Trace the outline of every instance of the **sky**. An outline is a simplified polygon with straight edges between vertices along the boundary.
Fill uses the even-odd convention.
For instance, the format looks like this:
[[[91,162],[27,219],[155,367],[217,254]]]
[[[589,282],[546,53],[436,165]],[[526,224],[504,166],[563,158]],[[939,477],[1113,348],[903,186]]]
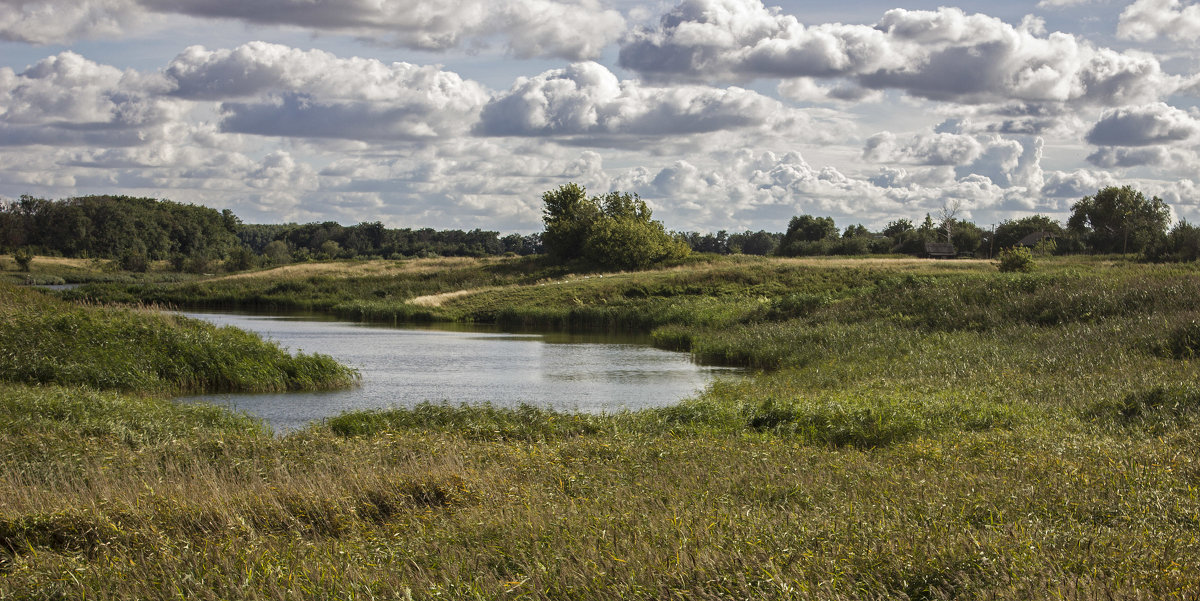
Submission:
[[[1065,221],[1074,202],[1109,185],[1131,185],[1170,204],[1175,219],[1200,221],[1200,4],[1189,0],[932,1],[696,0],[653,2],[606,0],[0,0],[0,199],[122,193],[230,209],[247,223],[328,221],[524,233],[541,231],[542,193],[572,181],[597,194],[613,191],[639,193],[669,230],[784,231],[791,216],[810,214],[877,229],[898,218],[918,221],[949,206],[982,227],[1039,212]]]

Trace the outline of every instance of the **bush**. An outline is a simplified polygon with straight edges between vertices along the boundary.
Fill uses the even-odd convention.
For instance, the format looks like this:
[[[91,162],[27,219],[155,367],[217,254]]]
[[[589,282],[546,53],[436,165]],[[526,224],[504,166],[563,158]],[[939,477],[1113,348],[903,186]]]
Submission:
[[[999,263],[998,267],[1001,272],[1030,272],[1034,269],[1035,265],[1032,253],[1027,247],[1011,247],[1000,251],[999,257]]]
[[[33,258],[33,254],[31,250],[27,248],[20,248],[14,253],[13,257],[20,271],[25,272],[29,272],[31,263]]]
[[[133,272],[143,273],[147,271],[149,265],[149,261],[143,248],[127,248],[120,255],[118,262],[122,270]]]

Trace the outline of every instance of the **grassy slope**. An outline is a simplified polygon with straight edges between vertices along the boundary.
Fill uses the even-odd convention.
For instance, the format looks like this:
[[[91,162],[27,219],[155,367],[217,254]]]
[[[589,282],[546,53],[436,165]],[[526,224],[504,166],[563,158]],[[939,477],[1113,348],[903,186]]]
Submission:
[[[448,319],[498,319],[653,328],[660,344],[690,349],[706,360],[771,367],[746,381],[721,383],[679,407],[610,416],[569,415],[531,409],[421,407],[416,410],[350,414],[280,440],[242,427],[235,418],[211,409],[167,418],[122,397],[69,389],[0,388],[0,418],[11,425],[0,437],[0,596],[107,595],[152,598],[477,597],[490,598],[1162,598],[1200,593],[1200,463],[1200,393],[1194,356],[1200,349],[1200,276],[1194,267],[1145,266],[1085,260],[1055,262],[1030,277],[998,274],[984,263],[739,260],[698,263],[675,270],[596,277],[548,277],[533,268],[464,263],[421,273],[414,264],[388,273],[351,275],[339,290],[408,290],[402,298],[485,285],[485,292],[446,299],[428,315]],[[321,306],[369,302],[385,309],[406,306],[398,300],[361,295]],[[244,292],[282,284],[255,275]],[[296,285],[325,285],[297,275]]]

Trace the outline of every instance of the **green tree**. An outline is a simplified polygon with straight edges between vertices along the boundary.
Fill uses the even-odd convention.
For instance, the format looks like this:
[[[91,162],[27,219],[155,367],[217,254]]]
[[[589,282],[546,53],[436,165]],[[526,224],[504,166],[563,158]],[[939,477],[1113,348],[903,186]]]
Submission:
[[[791,218],[787,231],[775,253],[782,256],[819,255],[828,253],[832,242],[840,236],[833,219],[829,217],[816,217],[806,214]]]
[[[1141,192],[1129,186],[1104,188],[1092,196],[1085,197],[1073,205],[1068,227],[1073,232],[1081,236],[1093,251],[1105,253],[1119,252],[1124,253],[1141,251],[1156,243],[1164,236],[1170,220],[1170,212],[1165,202],[1156,196],[1148,200]]]
[[[290,249],[286,241],[280,240],[273,240],[265,245],[263,249],[263,254],[270,263],[274,265],[281,265],[289,263],[292,258]]]
[[[972,222],[961,220],[955,220],[951,226],[952,236],[951,240],[955,248],[959,252],[973,253],[978,250],[983,240],[984,232],[977,225]]]
[[[149,263],[145,245],[140,239],[134,239],[130,243],[121,253],[118,258],[118,262],[121,268],[126,271],[142,273],[148,271]]]
[[[1047,216],[1038,214],[1014,220],[1006,220],[997,225],[993,242],[997,248],[1010,248],[1030,234],[1038,232],[1046,232],[1052,234],[1056,237],[1061,237],[1064,232],[1059,222]]]
[[[1167,236],[1145,250],[1145,258],[1151,261],[1160,262],[1175,261],[1179,262],[1188,261],[1194,261],[1200,259],[1200,227],[1194,226],[1182,220],[1175,225]]]
[[[585,188],[575,183],[569,183],[554,190],[545,192],[542,196],[544,205],[543,218],[545,229],[541,239],[548,254],[561,261],[573,260],[582,257],[587,239],[594,224],[600,218],[600,208],[596,200],[587,198]]]
[[[258,266],[259,257],[249,248],[245,246],[240,246],[231,250],[226,258],[223,266],[225,270],[231,272],[248,270]]]
[[[328,260],[337,259],[342,253],[341,245],[334,240],[326,240],[319,246],[319,258]]]
[[[543,194],[545,231],[540,239],[547,252],[557,259],[565,261],[582,258],[599,266],[623,269],[644,268],[661,261],[685,257],[690,251],[688,245],[667,233],[662,223],[652,219],[652,213],[648,205],[635,194],[612,192],[589,199],[583,186],[572,183]]]

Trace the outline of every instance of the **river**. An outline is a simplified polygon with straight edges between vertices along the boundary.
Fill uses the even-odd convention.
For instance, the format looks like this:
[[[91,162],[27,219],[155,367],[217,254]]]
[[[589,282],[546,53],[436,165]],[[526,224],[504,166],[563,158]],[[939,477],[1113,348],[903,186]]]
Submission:
[[[293,352],[324,353],[361,371],[362,385],[353,389],[311,393],[237,394],[202,395],[178,399],[185,402],[202,401],[225,405],[261,418],[277,432],[286,432],[346,411],[413,406],[425,401],[459,404],[490,403],[508,408],[523,403],[560,410],[599,413],[671,405],[694,395],[720,374],[738,374],[738,370],[696,365],[686,354],[650,348],[645,337],[554,333],[510,333],[488,328],[422,327],[393,327],[312,318],[213,313],[184,313],[188,316],[255,332]]]

